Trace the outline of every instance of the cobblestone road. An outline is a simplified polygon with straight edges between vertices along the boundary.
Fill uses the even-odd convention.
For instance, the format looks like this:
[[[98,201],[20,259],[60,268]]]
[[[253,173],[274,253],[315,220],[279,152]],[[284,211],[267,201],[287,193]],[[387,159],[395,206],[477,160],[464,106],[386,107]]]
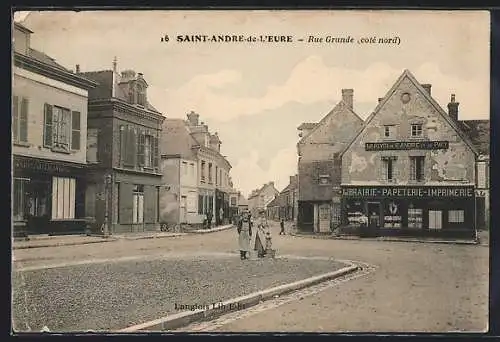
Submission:
[[[273,242],[279,253],[308,256],[327,256],[337,259],[357,260],[376,265],[378,269],[368,276],[342,283],[299,301],[287,302],[280,306],[261,311],[243,319],[229,321],[217,327],[215,331],[382,331],[390,332],[417,331],[437,332],[452,331],[482,331],[487,328],[488,306],[488,248],[481,246],[428,244],[422,243],[326,240],[277,235],[279,228],[275,224]],[[52,264],[67,264],[87,262],[98,259],[102,263],[124,257],[145,258],[166,253],[194,252],[198,253],[221,252],[234,252],[237,247],[236,231],[230,230],[218,233],[171,238],[133,241],[120,240],[112,243],[20,250],[14,250],[16,268],[28,267],[42,268]]]

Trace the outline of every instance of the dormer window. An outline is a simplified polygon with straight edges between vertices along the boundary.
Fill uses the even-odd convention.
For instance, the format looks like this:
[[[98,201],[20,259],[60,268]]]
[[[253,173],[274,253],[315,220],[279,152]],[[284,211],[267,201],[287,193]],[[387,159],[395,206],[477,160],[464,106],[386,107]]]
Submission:
[[[137,104],[141,105],[142,106],[146,106],[146,90],[144,86],[139,84],[137,84],[136,87],[136,94]]]
[[[384,138],[386,139],[390,139],[395,137],[395,125],[384,125]]]

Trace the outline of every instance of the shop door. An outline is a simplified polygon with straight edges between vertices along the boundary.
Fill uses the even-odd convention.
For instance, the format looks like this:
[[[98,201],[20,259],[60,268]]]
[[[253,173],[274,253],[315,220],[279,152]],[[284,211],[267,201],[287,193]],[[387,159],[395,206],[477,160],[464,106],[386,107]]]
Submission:
[[[429,210],[429,229],[439,230],[442,229],[442,211],[438,210]]]
[[[319,206],[319,232],[329,232],[330,230],[330,222],[331,214],[330,205],[326,204],[323,204]]]

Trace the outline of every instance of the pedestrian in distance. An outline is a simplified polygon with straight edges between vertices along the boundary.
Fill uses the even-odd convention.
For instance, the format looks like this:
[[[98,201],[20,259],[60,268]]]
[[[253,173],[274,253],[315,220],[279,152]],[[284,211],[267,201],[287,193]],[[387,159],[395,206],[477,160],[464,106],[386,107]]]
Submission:
[[[240,254],[240,259],[243,260],[247,259],[247,255],[250,251],[250,242],[252,234],[252,228],[250,219],[248,214],[244,214],[242,219],[238,221],[238,226],[237,230],[238,234],[238,238]]]
[[[279,234],[280,235],[286,235],[285,232],[284,223],[284,219],[282,218],[280,222],[280,229],[281,227]]]

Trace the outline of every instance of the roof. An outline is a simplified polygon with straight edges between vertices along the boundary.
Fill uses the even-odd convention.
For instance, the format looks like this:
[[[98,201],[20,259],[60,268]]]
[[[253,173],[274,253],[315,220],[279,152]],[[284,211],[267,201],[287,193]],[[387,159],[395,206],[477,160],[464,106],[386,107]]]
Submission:
[[[490,145],[490,120],[459,120],[458,122],[460,127],[468,136],[471,140],[473,144],[480,154],[485,155],[489,155]]]
[[[199,145],[191,135],[187,128],[186,123],[183,119],[168,118],[163,121],[162,127],[160,145],[160,152],[162,155],[167,154],[178,154],[185,158],[192,157],[193,153],[191,149],[194,145]]]
[[[315,123],[305,122],[303,123],[297,127],[298,130],[309,129],[311,129],[315,127],[318,123]]]
[[[422,84],[420,84],[409,70],[405,69],[391,88],[382,99],[371,114],[364,122],[364,123],[353,138],[340,153],[340,157],[348,150],[361,134],[368,126],[374,118],[384,106],[393,93],[396,91],[405,78],[407,78],[411,81],[422,96],[432,105],[443,118],[457,133],[471,150],[473,153],[478,154],[477,150],[469,138],[459,126],[459,124],[446,113],[443,109],[432,97],[427,90],[423,88]]]
[[[341,112],[346,109],[352,114],[360,120],[360,122],[363,122],[363,119],[357,114],[342,100],[340,100],[329,113],[324,116],[318,123],[314,125],[310,131],[303,137],[301,138],[297,144],[298,145],[302,144],[305,140],[306,139],[313,134],[320,127],[332,116]]]
[[[104,99],[112,97],[113,87],[113,70],[101,70],[99,71],[94,71],[77,73],[79,74],[97,81],[100,85],[89,93],[89,98],[94,99]],[[115,98],[116,98],[128,103],[129,99],[123,88],[119,82],[118,83],[118,78],[115,78]],[[146,109],[157,113],[161,113],[148,101],[146,101]]]
[[[267,207],[276,207],[280,206],[279,200],[279,196],[276,196],[274,199],[267,204]]]
[[[14,26],[20,30],[26,33],[35,33],[29,29],[25,26],[23,25],[19,22],[14,22]]]
[[[40,51],[30,48],[29,51],[29,56],[41,62],[52,66],[67,72],[70,72],[70,70],[64,67],[60,64],[55,61],[55,59]]]

